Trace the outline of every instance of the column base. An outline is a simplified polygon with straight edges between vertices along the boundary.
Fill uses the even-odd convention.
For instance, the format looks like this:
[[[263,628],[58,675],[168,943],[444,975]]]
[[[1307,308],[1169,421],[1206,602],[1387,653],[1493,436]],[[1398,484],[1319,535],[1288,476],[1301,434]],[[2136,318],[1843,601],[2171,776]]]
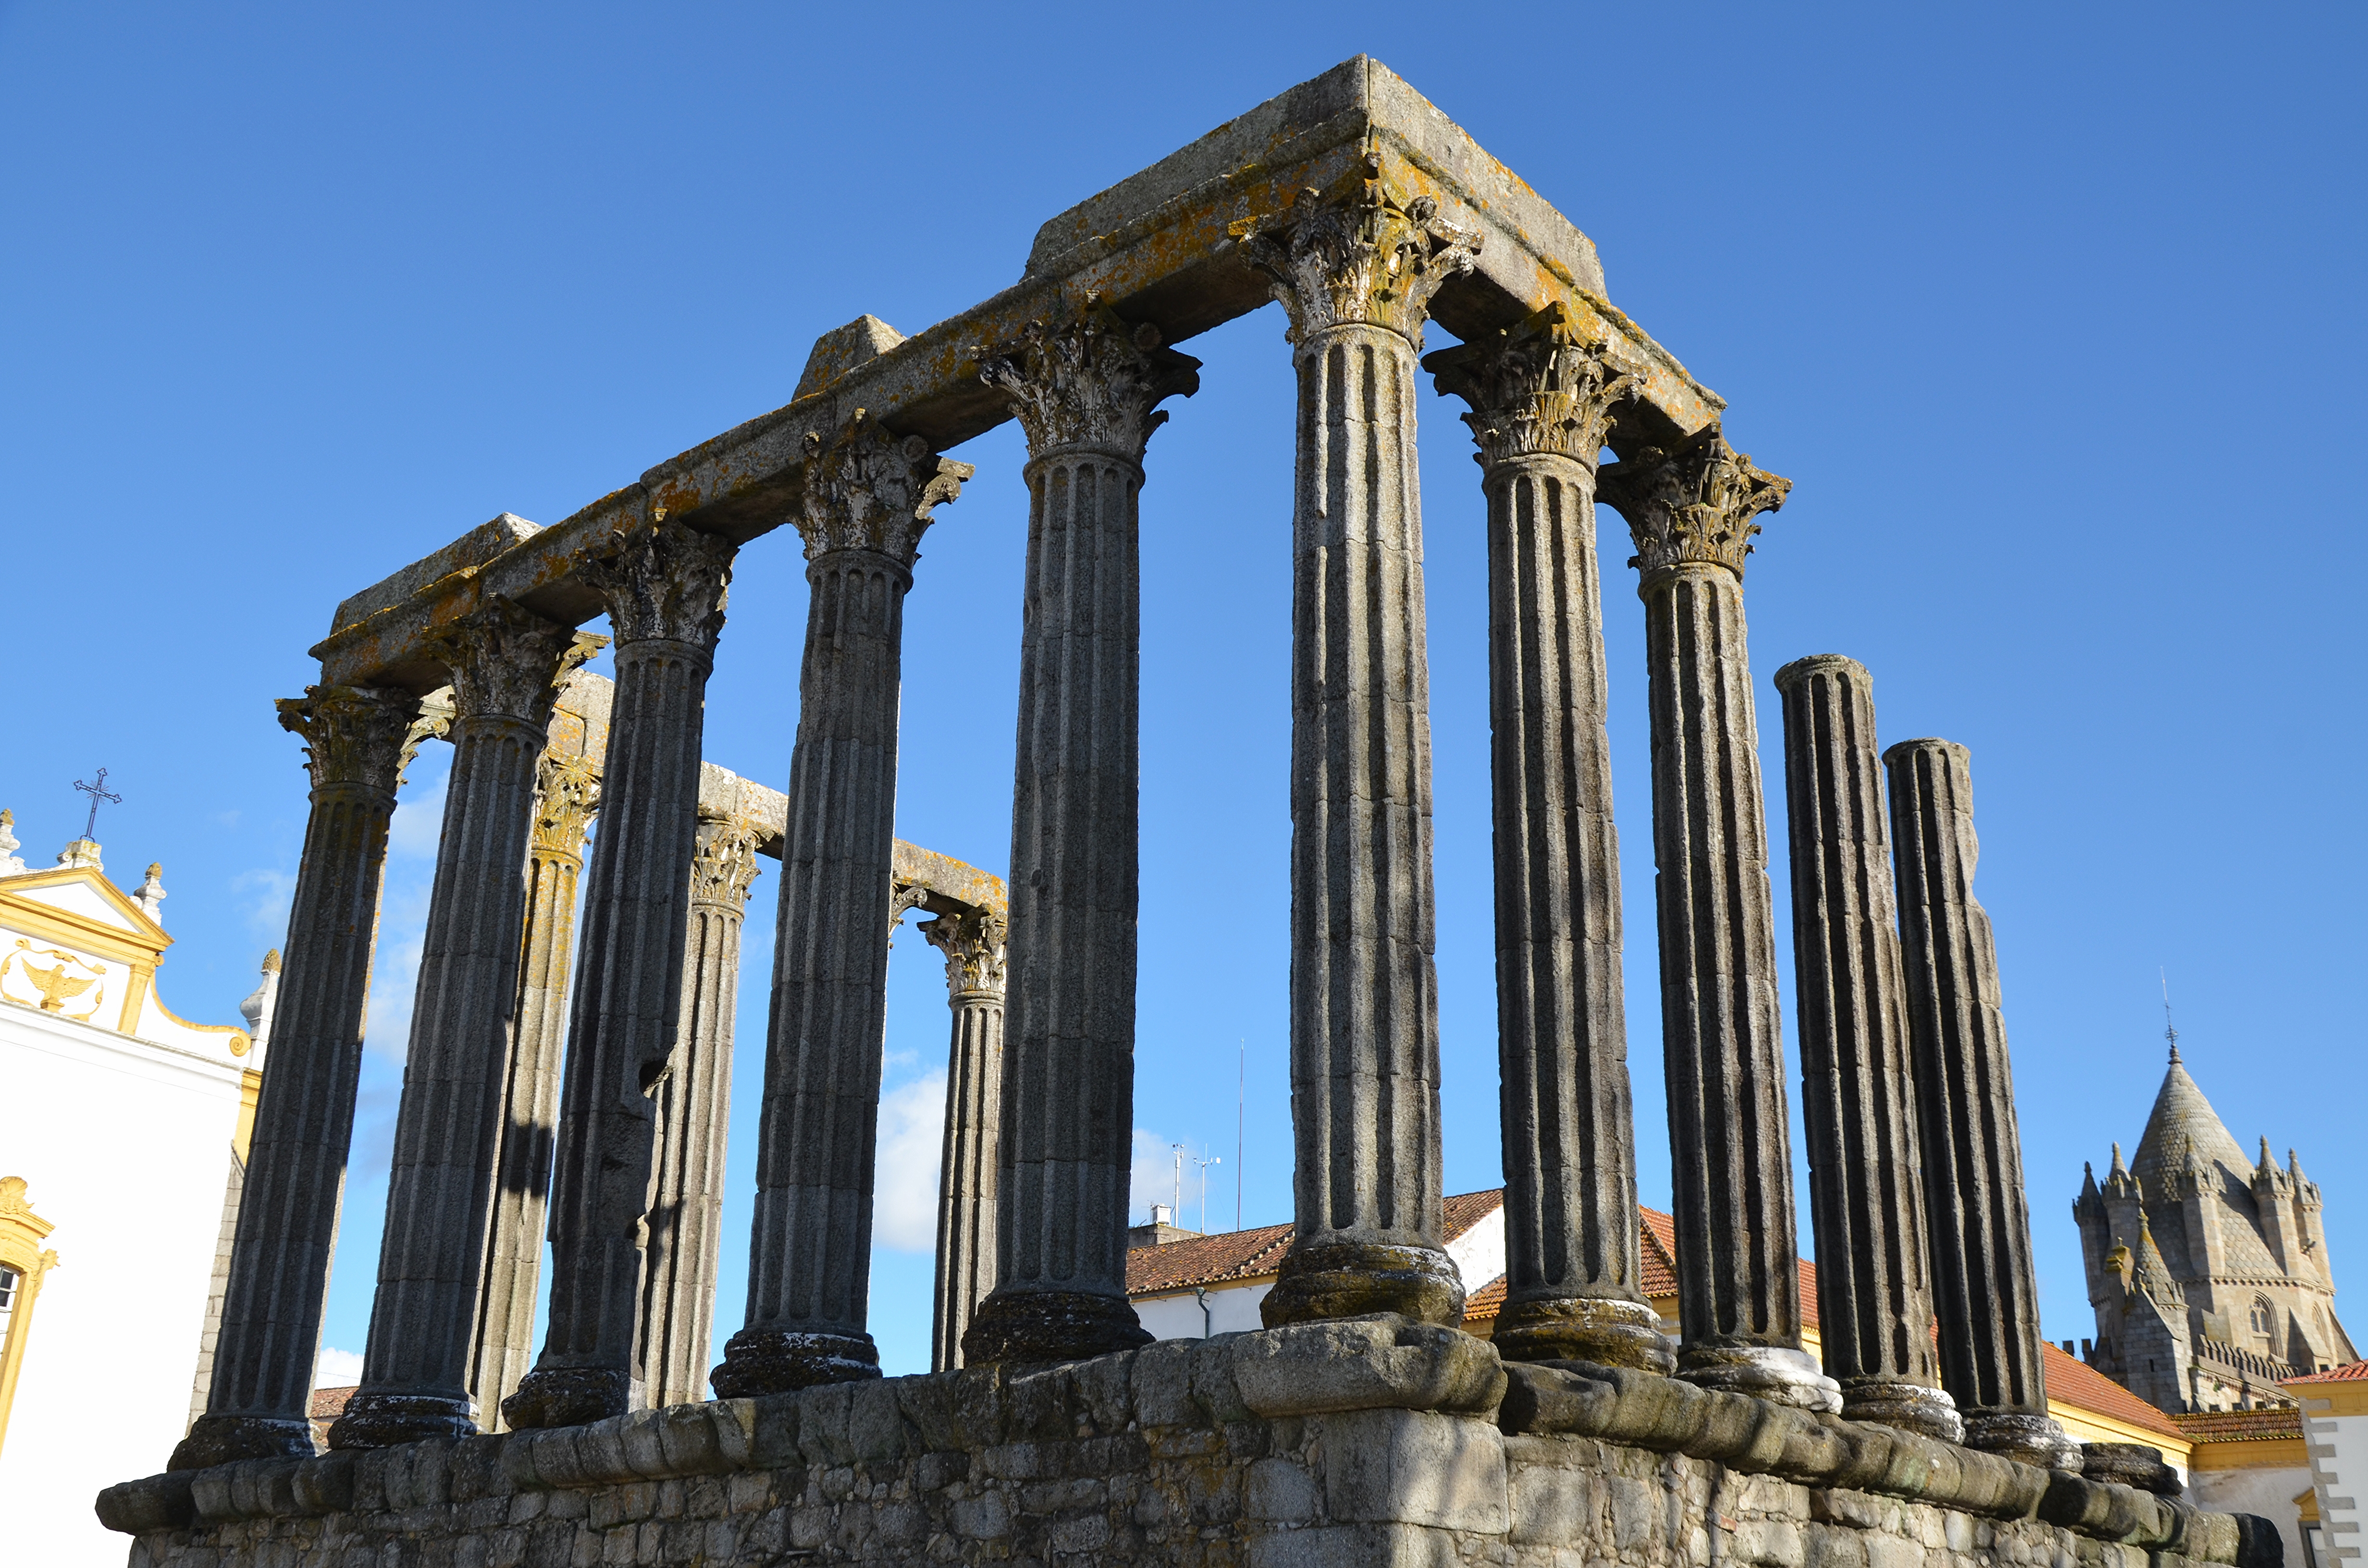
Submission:
[[[575,1367],[536,1368],[522,1379],[517,1391],[500,1403],[502,1418],[510,1429],[549,1428],[584,1424],[627,1413],[636,1404],[631,1374],[619,1369]]]
[[[2184,1488],[2177,1473],[2165,1460],[2160,1449],[2135,1443],[2089,1442],[2080,1444],[2083,1476],[2093,1482],[2121,1483],[2167,1497],[2178,1497]]]
[[[1492,1340],[1503,1358],[1526,1361],[1576,1361],[1602,1366],[1629,1368],[1666,1375],[1675,1370],[1676,1358],[1671,1342],[1660,1332],[1658,1313],[1643,1301],[1607,1298],[1549,1297],[1507,1301],[1498,1314]]]
[[[2016,1410],[1975,1409],[1964,1411],[1964,1446],[2009,1458],[2044,1469],[2082,1473],[2084,1461],[2080,1447],[2051,1417]]]
[[[428,1438],[473,1437],[479,1432],[467,1399],[439,1395],[371,1391],[366,1387],[352,1397],[342,1415],[329,1428],[327,1442],[332,1450],[383,1448]]]
[[[827,1384],[881,1378],[876,1345],[868,1334],[849,1334],[751,1326],[739,1331],[727,1342],[725,1359],[711,1371],[710,1381],[717,1399],[735,1399],[786,1392]]]
[[[962,1339],[962,1364],[967,1368],[996,1363],[1015,1366],[1042,1365],[1080,1359],[1136,1347],[1153,1341],[1125,1298],[1084,1291],[1052,1290],[997,1290],[980,1304]]]
[[[1261,1303],[1262,1321],[1269,1329],[1308,1321],[1358,1317],[1383,1312],[1444,1326],[1461,1326],[1464,1294],[1460,1274],[1443,1250],[1431,1246],[1352,1242],[1295,1245],[1284,1259],[1277,1283]]]
[[[314,1457],[314,1450],[309,1421],[279,1417],[208,1414],[199,1416],[175,1449],[166,1468],[170,1471],[196,1470],[244,1460]]]
[[[1678,1377],[1706,1389],[1746,1395],[1816,1413],[1837,1414],[1843,1407],[1840,1388],[1805,1351],[1794,1347],[1750,1344],[1701,1344],[1681,1346],[1678,1354]]]
[[[1940,1389],[1907,1381],[1869,1377],[1840,1381],[1841,1414],[1846,1419],[1878,1424],[1943,1441],[1956,1443],[1964,1439],[1964,1421],[1951,1396]]]

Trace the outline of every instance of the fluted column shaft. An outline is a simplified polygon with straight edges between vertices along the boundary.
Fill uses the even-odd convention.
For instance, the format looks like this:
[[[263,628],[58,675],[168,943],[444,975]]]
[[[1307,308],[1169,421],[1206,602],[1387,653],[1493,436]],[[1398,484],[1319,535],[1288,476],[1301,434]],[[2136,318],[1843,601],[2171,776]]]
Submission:
[[[1766,828],[1742,596],[1742,567],[1754,515],[1781,502],[1786,483],[1758,472],[1711,428],[1671,453],[1649,449],[1599,472],[1600,494],[1622,510],[1637,545],[1647,641],[1656,904],[1680,1309],[1679,1374],[1709,1385],[1821,1409],[1839,1404],[1839,1394],[1804,1351]]]
[[[476,1431],[467,1386],[516,1000],[537,770],[560,677],[589,653],[570,631],[499,600],[453,624],[441,642],[453,684],[452,760],[395,1133],[384,1233],[360,1387],[328,1435],[334,1448],[368,1448]]]
[[[965,1331],[964,1362],[1041,1362],[1086,1357],[1149,1341],[1125,1295],[1137,958],[1141,456],[1159,398],[1194,384],[1195,361],[1156,348],[1156,332],[1136,340],[1115,319],[1087,315],[986,364],[989,381],[1006,389],[1030,437],[1030,525],[1023,614],[1010,869],[1010,953],[1019,966],[1002,1076],[996,1289]]]
[[[315,687],[303,699],[280,703],[281,723],[306,738],[313,789],[272,1023],[271,1066],[260,1089],[206,1408],[171,1457],[172,1469],[196,1469],[242,1459],[312,1455],[309,1396],[352,1131],[387,833],[416,701],[404,693],[356,687]]]
[[[573,992],[550,1224],[553,1277],[545,1343],[536,1365],[501,1408],[511,1427],[566,1426],[620,1414],[643,1403],[635,1331],[656,1122],[651,1099],[675,1060],[696,834],[705,697],[733,552],[727,542],[663,520],[635,528],[580,575],[607,599],[615,638],[615,686],[602,777],[601,827],[595,837],[585,897],[582,964]]]
[[[922,930],[946,955],[951,1028],[938,1217],[931,1370],[949,1370],[963,1365],[962,1339],[979,1304],[996,1281],[997,1199],[1006,999],[1004,924],[984,911],[940,915]]]
[[[1668,1370],[1674,1361],[1642,1289],[1631,1091],[1625,1048],[1619,872],[1606,725],[1607,696],[1593,499],[1595,464],[1611,406],[1630,384],[1574,336],[1558,307],[1495,336],[1428,357],[1441,389],[1469,400],[1487,506],[1490,709],[1507,1290],[1493,1338],[1501,1354],[1520,1359],[1570,1359]]]
[[[472,1396],[486,1430],[500,1430],[499,1407],[530,1369],[534,1352],[532,1336],[558,1112],[568,984],[583,847],[598,790],[592,769],[546,752],[539,766],[539,795],[529,861],[516,1027],[507,1084],[472,1355]]]
[[[1971,887],[1977,858],[1968,750],[1942,739],[1904,741],[1885,751],[1895,847],[1899,926],[1938,1319],[1941,1383],[1964,1412],[1966,1444],[2045,1465],[2078,1469],[2078,1449],[2048,1416],[2031,1235],[1994,935]]]
[[[877,1113],[891,907],[902,613],[920,536],[936,504],[953,499],[971,469],[928,454],[925,444],[872,428],[861,416],[832,439],[809,435],[803,523],[811,591],[791,775],[762,1106],[746,1318],[711,1380],[719,1397],[735,1398],[879,1375],[877,1351],[866,1329]]]
[[[1773,678],[1782,700],[1790,843],[1796,1008],[1817,1271],[1824,1369],[1840,1386],[1845,1417],[1880,1422],[1953,1442],[1962,1436],[1962,1424],[1940,1381],[1931,1338],[1932,1301],[1891,869],[1870,676],[1862,665],[1837,655],[1817,655],[1787,665]]]
[[[651,1408],[704,1399],[714,1309],[738,968],[746,901],[756,875],[757,832],[746,824],[719,820],[700,823],[698,855],[691,876],[691,916],[683,961],[681,1014],[673,1064],[655,1090],[656,1136],[636,1357]]]

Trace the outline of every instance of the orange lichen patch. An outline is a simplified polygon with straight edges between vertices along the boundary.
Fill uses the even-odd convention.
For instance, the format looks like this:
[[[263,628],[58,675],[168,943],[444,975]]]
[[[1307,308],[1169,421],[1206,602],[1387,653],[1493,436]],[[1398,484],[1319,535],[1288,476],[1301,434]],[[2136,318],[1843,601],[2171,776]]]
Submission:
[[[1130,1249],[1127,1260],[1127,1290],[1131,1297],[1227,1282],[1246,1281],[1276,1274],[1290,1245],[1293,1226],[1282,1224],[1191,1238]]]

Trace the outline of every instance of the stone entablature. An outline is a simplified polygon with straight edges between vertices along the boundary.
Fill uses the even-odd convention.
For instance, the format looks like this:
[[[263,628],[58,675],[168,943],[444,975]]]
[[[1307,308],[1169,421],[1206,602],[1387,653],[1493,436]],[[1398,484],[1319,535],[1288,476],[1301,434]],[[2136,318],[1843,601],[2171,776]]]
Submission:
[[[991,1367],[643,1412],[569,1429],[463,1438],[176,1472],[111,1488],[98,1506],[108,1526],[136,1534],[131,1568],[222,1568],[270,1562],[455,1561],[502,1568],[529,1563],[734,1564],[1042,1562],[1288,1566],[1400,1562],[1549,1568],[1583,1559],[1636,1568],[1709,1562],[1804,1568],[2179,1568],[2191,1562],[2273,1568],[2277,1536],[2255,1521],[1906,1434],[1627,1370],[1502,1367],[1490,1346],[1456,1332],[1382,1317],[1158,1345],[1015,1376]]]

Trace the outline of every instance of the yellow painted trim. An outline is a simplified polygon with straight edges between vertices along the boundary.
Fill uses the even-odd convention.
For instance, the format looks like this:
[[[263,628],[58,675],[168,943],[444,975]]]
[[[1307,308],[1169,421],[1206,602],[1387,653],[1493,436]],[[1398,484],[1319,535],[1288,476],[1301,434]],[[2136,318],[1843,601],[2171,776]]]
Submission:
[[[247,1162],[263,1074],[256,1069],[246,1069],[242,1075],[240,1108],[233,1133],[233,1148],[242,1165]]]
[[[0,905],[15,905],[47,911],[51,915],[97,926],[97,922],[25,896],[26,890],[63,885],[85,881],[132,925],[129,933],[118,927],[100,926],[119,938],[140,940],[159,952],[175,939],[105,875],[85,867],[62,867],[9,880],[0,886]]]
[[[2048,1414],[2077,1440],[2143,1444],[2161,1450],[2166,1460],[2183,1468],[2190,1465],[2194,1447],[2193,1443],[2123,1419],[2050,1398]]]
[[[136,1037],[147,998],[154,984],[154,969],[153,965],[135,965],[127,985],[117,1024],[118,1032]]]
[[[2299,1494],[2292,1500],[2299,1507],[2298,1522],[2305,1524],[2317,1524],[2322,1521],[2315,1487]]]
[[[170,938],[155,943],[145,943],[133,934],[83,915],[28,900],[16,900],[0,892],[0,924],[41,939],[77,947],[120,962],[154,964]]]
[[[2287,1383],[2281,1385],[2300,1401],[2305,1412],[2335,1416],[2368,1415],[2368,1380],[2347,1380],[2322,1383]]]
[[[0,1340],[0,1445],[5,1445],[8,1417],[30,1332],[34,1307],[45,1272],[60,1264],[57,1253],[40,1246],[54,1226],[33,1213],[26,1198],[27,1183],[19,1176],[0,1177],[0,1262],[18,1271],[20,1278],[5,1340]]]
[[[252,1047],[252,1039],[245,1029],[234,1026],[198,1024],[181,1017],[170,1010],[158,994],[154,996],[155,1010],[167,1021],[195,1032],[209,1034],[223,1034],[234,1037],[229,1044],[230,1053],[235,1057],[244,1057]]]
[[[2201,1439],[2193,1442],[2193,1468],[2199,1471],[2221,1471],[2260,1469],[2307,1468],[2309,1461],[2306,1447],[2300,1437],[2266,1440],[2237,1441]]]

